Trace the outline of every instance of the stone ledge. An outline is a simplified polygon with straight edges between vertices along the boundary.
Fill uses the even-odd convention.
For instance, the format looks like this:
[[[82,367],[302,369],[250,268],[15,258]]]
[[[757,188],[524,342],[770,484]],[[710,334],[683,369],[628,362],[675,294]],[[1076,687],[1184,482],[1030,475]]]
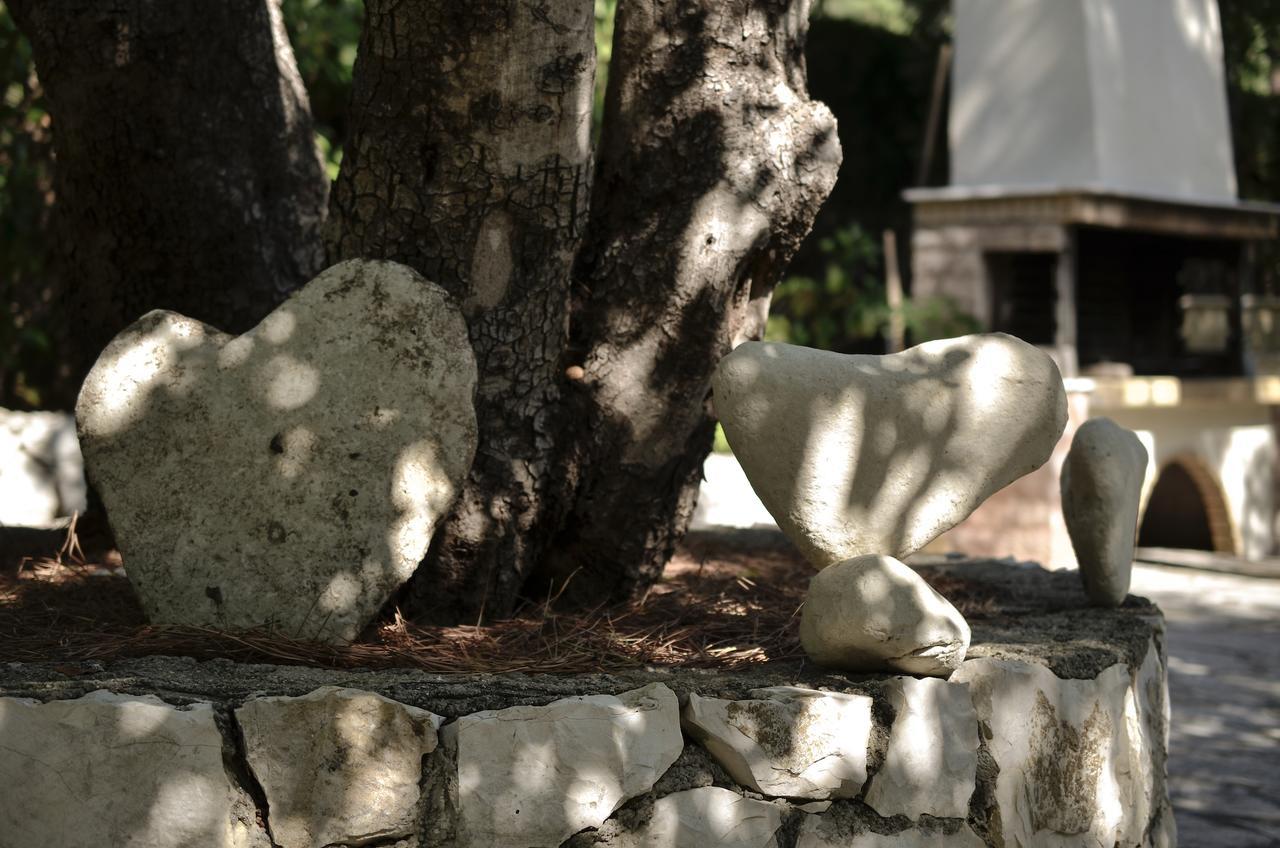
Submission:
[[[575,676],[447,676],[408,671],[343,671],[153,657],[112,664],[14,664],[0,667],[0,748],[0,779],[15,790],[0,797],[0,833],[22,833],[24,844],[80,846],[98,833],[116,833],[156,847],[189,845],[193,826],[209,846],[393,845],[470,848],[753,846],[764,848],[824,848],[828,846],[1173,845],[1165,780],[1168,708],[1160,613],[1140,598],[1112,610],[1086,609],[1076,575],[1001,562],[922,564],[996,587],[989,613],[974,619],[971,656],[949,682],[885,675],[839,675],[794,665],[737,672],[654,670]],[[870,701],[869,721],[831,723],[830,718]],[[166,760],[135,756],[141,742],[171,752]],[[803,781],[770,772],[808,768]],[[323,790],[324,803],[305,803]]]

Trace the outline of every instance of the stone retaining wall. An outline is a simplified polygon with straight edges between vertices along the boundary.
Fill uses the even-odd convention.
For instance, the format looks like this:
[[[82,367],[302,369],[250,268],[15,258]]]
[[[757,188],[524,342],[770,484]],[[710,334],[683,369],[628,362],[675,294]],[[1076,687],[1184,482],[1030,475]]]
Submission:
[[[1022,616],[1036,624],[1022,630],[1000,616],[976,625],[972,658],[949,681],[887,676],[852,678],[801,669],[726,673],[657,671],[565,677],[507,675],[450,677],[413,672],[348,672],[156,658],[113,665],[10,665],[0,679],[0,848],[75,846],[456,846],[460,848],[713,848],[834,848],[838,846],[1168,846],[1175,841],[1165,785],[1168,703],[1159,611],[1133,598],[1121,610],[1044,609]]]

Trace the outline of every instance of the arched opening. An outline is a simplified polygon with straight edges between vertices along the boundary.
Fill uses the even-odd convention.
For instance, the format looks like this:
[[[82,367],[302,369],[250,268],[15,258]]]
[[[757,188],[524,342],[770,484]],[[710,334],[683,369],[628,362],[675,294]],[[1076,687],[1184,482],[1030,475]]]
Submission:
[[[1187,549],[1234,553],[1234,544],[1229,515],[1217,483],[1200,462],[1191,456],[1170,461],[1160,473],[1146,505],[1138,536],[1138,546]]]

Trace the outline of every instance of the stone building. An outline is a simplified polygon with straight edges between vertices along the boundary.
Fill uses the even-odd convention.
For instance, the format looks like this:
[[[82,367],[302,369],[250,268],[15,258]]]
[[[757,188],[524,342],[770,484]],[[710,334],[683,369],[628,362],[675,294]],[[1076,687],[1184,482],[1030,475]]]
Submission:
[[[945,538],[942,545],[972,553],[1007,554],[1068,566],[1073,560],[1058,506],[1058,474],[1075,426],[1089,417],[1106,416],[1138,432],[1151,454],[1140,524],[1140,545],[1208,549],[1256,559],[1275,550],[1276,409],[1280,406],[1280,298],[1257,284],[1258,246],[1280,235],[1280,206],[1238,200],[1226,99],[1221,30],[1216,0],[955,0],[955,52],[950,105],[951,185],[905,192],[913,209],[912,294],[949,296],[991,330],[1009,332],[1052,352],[1068,382],[1072,419],[1054,462],[998,495]]]

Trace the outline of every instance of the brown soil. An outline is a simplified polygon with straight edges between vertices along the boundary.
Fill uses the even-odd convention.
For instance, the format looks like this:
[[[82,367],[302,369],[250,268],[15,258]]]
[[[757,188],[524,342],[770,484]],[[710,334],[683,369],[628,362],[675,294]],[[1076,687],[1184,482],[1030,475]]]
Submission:
[[[668,566],[663,579],[643,597],[627,604],[584,611],[564,611],[547,601],[527,604],[514,618],[481,626],[425,627],[405,621],[393,607],[354,644],[341,647],[298,641],[267,631],[229,633],[201,627],[149,625],[114,551],[84,556],[73,543],[51,551],[57,543],[44,536],[44,550],[3,550],[0,566],[0,662],[67,662],[161,655],[344,668],[413,668],[438,672],[508,672],[577,673],[656,666],[692,668],[737,669],[767,662],[799,659],[798,616],[812,569],[776,531],[692,532]],[[926,571],[923,575],[968,618],[991,610],[994,591],[984,583]]]

